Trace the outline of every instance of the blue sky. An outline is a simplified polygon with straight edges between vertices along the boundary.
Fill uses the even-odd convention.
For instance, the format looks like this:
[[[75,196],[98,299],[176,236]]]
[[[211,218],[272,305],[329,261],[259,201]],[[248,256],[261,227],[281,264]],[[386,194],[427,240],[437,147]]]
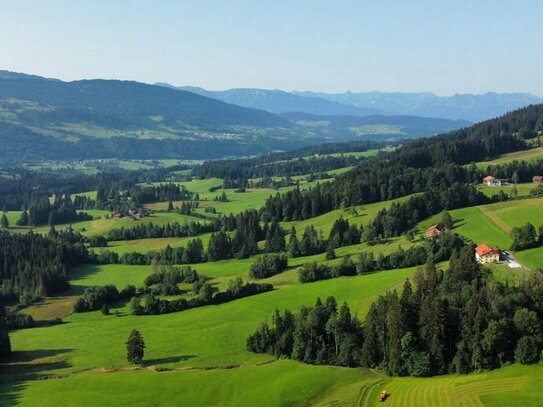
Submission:
[[[285,1],[197,0],[188,1],[98,0],[0,0],[0,68],[71,80],[86,78],[108,78],[129,79],[152,83],[158,81],[216,89],[252,87],[338,92],[347,91],[431,91],[442,94],[522,91],[543,96],[543,1],[537,0],[328,0]]]

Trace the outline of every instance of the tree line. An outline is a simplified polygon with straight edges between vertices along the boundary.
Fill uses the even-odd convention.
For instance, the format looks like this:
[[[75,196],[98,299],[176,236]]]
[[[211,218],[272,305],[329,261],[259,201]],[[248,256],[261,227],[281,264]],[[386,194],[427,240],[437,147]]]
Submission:
[[[0,230],[0,281],[1,293],[6,299],[27,303],[34,299],[54,294],[63,291],[69,287],[67,272],[69,268],[86,261],[88,257],[88,253],[85,247],[79,243],[70,243],[63,239],[58,239],[42,236],[31,232],[24,234],[11,234]]]
[[[215,305],[231,301],[245,297],[255,295],[273,290],[273,285],[265,283],[254,283],[250,282],[244,283],[242,279],[238,277],[229,281],[228,288],[224,291],[218,291],[210,284],[206,282],[202,284],[195,282],[193,285],[193,291],[194,295],[188,298],[179,298],[171,300],[162,299],[152,294],[147,294],[142,297],[133,297],[130,303],[130,307],[132,315],[155,315],[183,311],[187,309],[209,305]]]
[[[496,368],[513,361],[524,364],[535,363],[540,360],[543,341],[540,321],[543,314],[543,304],[540,293],[543,288],[543,276],[535,274],[515,287],[507,286],[493,279],[490,272],[479,265],[474,259],[472,247],[465,247],[451,257],[449,269],[443,272],[430,263],[416,272],[412,282],[407,279],[400,294],[394,290],[379,297],[372,305],[363,322],[353,316],[346,303],[338,309],[336,299],[330,297],[323,304],[319,299],[314,307],[302,307],[297,315],[288,310],[282,313],[276,310],[271,323],[263,322],[247,340],[247,350],[260,353],[269,353],[279,357],[287,357],[308,363],[375,368],[391,375],[402,376],[428,376],[452,373],[465,373]]]
[[[343,276],[352,276],[358,274],[360,275],[377,271],[411,267],[422,265],[428,262],[441,262],[449,259],[455,251],[459,250],[466,245],[463,239],[459,236],[450,232],[444,232],[436,239],[426,240],[423,245],[413,246],[407,249],[400,248],[394,252],[387,255],[380,253],[377,257],[371,252],[364,252],[360,253],[354,262],[351,256],[344,256],[342,261],[338,264],[333,265],[312,263],[305,264],[298,272],[299,282],[305,283],[328,279]]]

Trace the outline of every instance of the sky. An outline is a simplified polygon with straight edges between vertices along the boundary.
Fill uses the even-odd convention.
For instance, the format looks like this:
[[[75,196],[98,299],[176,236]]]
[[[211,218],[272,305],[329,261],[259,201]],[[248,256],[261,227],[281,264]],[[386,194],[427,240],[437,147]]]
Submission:
[[[135,80],[149,83],[166,82],[179,86],[188,85],[214,89],[244,87],[332,92],[357,91],[431,91],[438,94],[501,92],[527,92],[543,96],[543,0],[253,0],[153,0],[0,0],[0,69],[29,73],[68,80],[103,78]]]

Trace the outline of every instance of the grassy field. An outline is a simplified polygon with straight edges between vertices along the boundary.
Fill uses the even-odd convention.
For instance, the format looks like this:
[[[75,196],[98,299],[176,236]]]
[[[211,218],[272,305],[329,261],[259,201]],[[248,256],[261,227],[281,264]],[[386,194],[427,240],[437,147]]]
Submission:
[[[348,220],[353,224],[360,225],[369,223],[377,214],[382,209],[387,208],[392,204],[406,201],[412,196],[406,196],[392,200],[357,206],[352,208],[334,210],[319,216],[305,220],[300,221],[282,222],[281,224],[284,229],[288,231],[294,226],[298,234],[302,234],[306,227],[312,225],[321,230],[325,238],[327,238],[335,220],[341,217]]]
[[[487,373],[462,376],[455,375],[430,378],[395,378],[386,380],[380,385],[367,385],[367,390],[364,397],[359,401],[358,406],[370,406],[379,405],[376,401],[380,390],[384,389],[391,394],[385,404],[394,407],[428,406],[445,407],[500,407],[533,406],[540,405],[542,395],[540,382],[543,377],[543,366],[519,366],[515,365]]]
[[[326,262],[324,254],[290,259],[288,270],[262,281],[274,284],[273,291],[219,305],[207,306],[170,314],[151,316],[131,316],[126,302],[113,304],[112,315],[105,316],[98,312],[71,314],[72,302],[86,287],[115,284],[119,289],[130,283],[140,287],[151,271],[151,266],[101,265],[84,265],[70,271],[71,289],[61,296],[48,298],[23,310],[41,322],[61,315],[64,324],[15,331],[11,332],[11,343],[16,352],[10,361],[0,366],[0,407],[23,406],[165,406],[176,405],[199,406],[378,406],[378,393],[386,389],[391,395],[384,405],[400,407],[426,406],[447,407],[501,407],[538,406],[542,397],[543,366],[509,366],[495,371],[462,376],[456,375],[427,378],[390,378],[369,370],[307,365],[288,360],[275,360],[272,356],[246,352],[245,341],[262,320],[270,320],[275,308],[296,310],[331,295],[339,302],[348,301],[354,314],[363,319],[371,304],[379,294],[392,289],[399,289],[406,278],[412,277],[416,268],[385,271],[361,276],[345,277],[305,284],[298,283],[298,267],[311,261]],[[511,243],[510,229],[529,221],[538,226],[543,223],[543,199],[524,199],[451,211],[456,231],[478,243],[486,243],[507,249]],[[219,213],[239,212],[249,208],[259,208],[274,190],[261,189],[238,193],[226,189],[229,202],[211,201],[221,190],[210,193],[209,188],[222,185],[222,179],[189,181],[185,184],[189,190],[200,194],[202,207],[215,205]],[[300,235],[307,225],[313,224],[327,237],[334,221],[341,216],[358,225],[368,223],[382,209],[391,205],[394,200],[331,212],[308,220],[282,223],[287,232],[293,225]],[[212,284],[223,290],[231,278],[239,276],[246,280],[254,258],[239,260],[234,259],[192,265],[197,271],[210,277]],[[184,246],[190,238],[163,238],[109,243],[108,249],[120,253]],[[335,249],[338,259],[329,262],[339,262],[344,255],[356,255],[363,251],[387,254],[414,244],[402,236],[383,244],[369,246],[364,243]],[[140,330],[146,342],[145,362],[141,368],[134,368],[125,360],[125,340],[133,328]],[[92,213],[104,218],[77,224],[76,228],[84,228],[86,234],[102,234],[113,228],[135,226],[131,219],[106,219],[103,212]],[[139,222],[168,223],[201,219],[172,213],[160,212]],[[543,262],[543,249],[533,249],[517,253],[518,260],[532,269]],[[495,272],[503,282],[512,279],[514,271],[502,268]],[[439,215],[420,223],[420,231],[439,220]],[[14,224],[20,213],[7,214]],[[210,233],[200,236],[206,247]],[[153,210],[163,210],[162,203],[152,206]],[[408,200],[408,196],[394,201]]]
[[[485,168],[490,165],[505,164],[510,163],[515,160],[520,161],[534,161],[543,158],[543,148],[539,147],[521,151],[504,154],[499,157],[492,160],[477,163],[478,167]]]
[[[501,190],[508,195],[511,195],[513,187],[512,185],[504,186],[498,186],[494,187],[483,185],[481,185],[477,188],[486,195],[490,197],[498,194]],[[517,193],[519,197],[525,196],[529,196],[531,191],[535,186],[535,184],[531,183],[524,183],[516,184]]]
[[[454,231],[467,237],[477,244],[485,243],[506,250],[512,245],[510,234],[511,229],[516,226],[521,226],[528,222],[532,223],[537,228],[543,224],[543,198],[535,198],[531,199],[524,199],[455,210],[450,212],[455,224]],[[537,248],[514,253],[518,260],[528,268],[543,268],[543,248]],[[439,221],[441,215],[437,215],[421,223],[419,229],[424,230],[430,225]]]
[[[248,334],[254,330],[260,321],[270,317],[276,307],[296,309],[303,305],[311,305],[318,296],[324,298],[333,294],[340,302],[348,301],[354,311],[363,317],[372,301],[384,290],[399,286],[405,279],[413,274],[415,269],[411,268],[355,277],[341,278],[309,284],[298,284],[284,287],[271,292],[215,306],[208,306],[177,313],[157,316],[129,316],[123,303],[114,308],[123,316],[104,316],[97,312],[74,314],[66,318],[65,324],[44,328],[27,329],[13,332],[12,341],[14,348],[32,355],[42,350],[59,351],[68,355],[66,362],[51,370],[58,373],[71,373],[85,369],[111,368],[123,370],[126,366],[123,349],[127,333],[134,327],[140,329],[148,344],[147,357],[153,364],[171,367],[193,367],[202,368],[252,365],[271,360],[270,356],[253,354],[245,351],[245,340]],[[116,283],[123,285],[127,282],[139,283],[146,273],[145,268],[135,268],[130,271],[123,268],[105,270],[85,270],[74,281],[74,285],[79,287],[112,281],[111,275],[123,273],[123,277],[115,277]],[[95,336],[93,332],[101,332]]]

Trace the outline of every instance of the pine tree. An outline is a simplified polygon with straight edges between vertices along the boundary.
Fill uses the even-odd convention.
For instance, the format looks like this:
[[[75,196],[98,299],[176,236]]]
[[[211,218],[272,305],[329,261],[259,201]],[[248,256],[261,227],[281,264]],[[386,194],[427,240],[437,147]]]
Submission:
[[[168,201],[168,205],[167,210],[168,212],[172,212],[174,208],[172,200],[171,199]]]
[[[326,260],[332,260],[336,258],[336,254],[335,252],[334,245],[333,244],[329,244],[327,247],[326,254],[325,256]]]
[[[288,248],[289,253],[292,257],[296,257],[300,256],[300,252],[299,243],[297,238],[296,231],[295,227],[292,227],[290,232]]]
[[[25,209],[21,214],[20,218],[17,220],[16,224],[19,226],[28,226],[30,223],[30,219],[27,211]]]
[[[127,349],[127,358],[128,362],[134,364],[138,364],[142,362],[144,355],[145,344],[143,338],[138,330],[133,329],[129,336],[127,343],[126,341]]]
[[[285,243],[284,232],[280,226],[276,221],[273,221],[270,226],[266,233],[265,247],[266,253],[274,253],[281,252],[285,250]]]
[[[396,291],[394,291],[391,298],[386,317],[388,344],[387,354],[388,358],[388,369],[392,375],[399,375],[402,370],[401,355],[402,351],[401,346],[401,340],[404,334],[401,307],[400,301],[397,295]]]
[[[7,229],[9,226],[9,221],[4,213],[1,218],[0,221],[0,227]]]
[[[8,329],[7,324],[5,318],[5,309],[2,301],[0,298],[0,359],[1,359],[7,356],[11,353],[11,347]]]

